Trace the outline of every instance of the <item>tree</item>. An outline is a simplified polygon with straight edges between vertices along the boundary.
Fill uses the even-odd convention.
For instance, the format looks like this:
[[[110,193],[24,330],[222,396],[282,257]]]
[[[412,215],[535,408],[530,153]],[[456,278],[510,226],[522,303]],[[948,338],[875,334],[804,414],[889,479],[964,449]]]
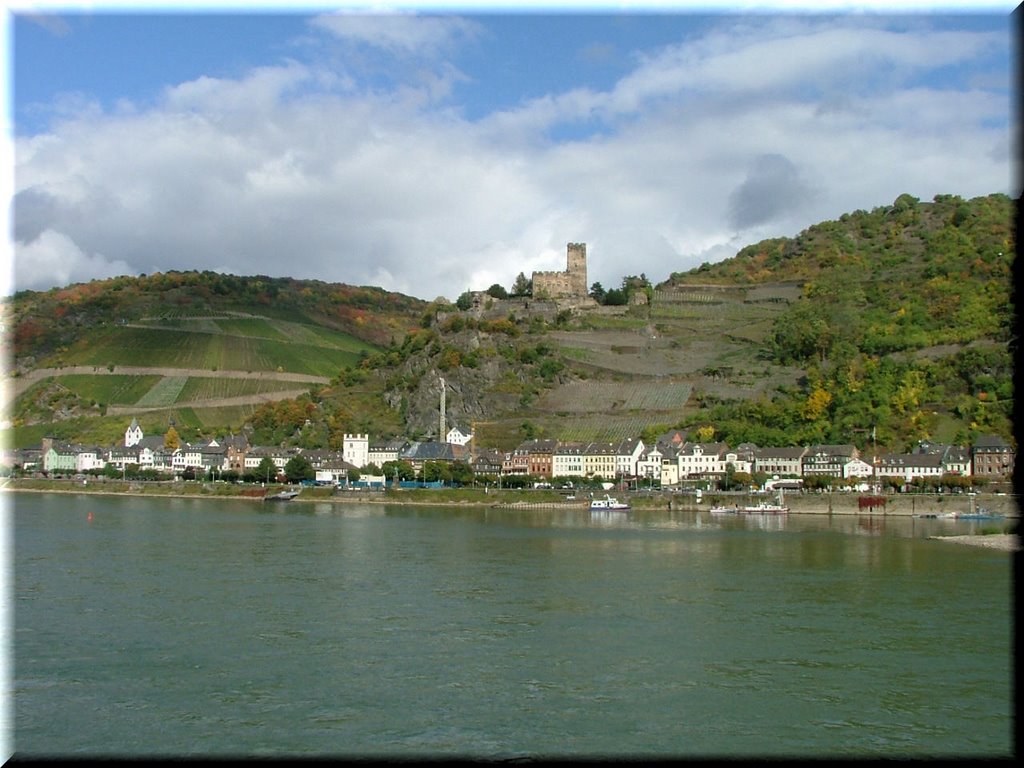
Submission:
[[[180,437],[174,426],[170,426],[164,437],[164,447],[170,450],[177,450],[180,446]]]
[[[285,475],[289,482],[293,483],[300,482],[304,480],[313,480],[315,477],[315,471],[310,461],[305,456],[293,456],[285,465],[284,470]]]
[[[695,433],[698,442],[704,443],[705,442],[709,442],[713,440],[715,433],[715,428],[710,425],[705,425],[698,427]]]
[[[487,295],[499,299],[508,299],[508,294],[505,288],[499,284],[495,283],[486,290]]]
[[[604,300],[606,292],[600,282],[594,282],[590,288],[589,295],[593,298],[600,304],[604,303]]]
[[[624,290],[615,288],[607,290],[605,293],[603,304],[610,306],[622,306],[628,304],[628,296]]]
[[[523,272],[520,272],[516,278],[511,291],[511,295],[516,297],[532,295],[532,280],[527,278]]]
[[[472,293],[468,290],[460,294],[456,301],[456,306],[460,311],[465,311],[471,308],[472,304]]]
[[[255,471],[255,476],[261,480],[268,482],[277,477],[278,471],[276,463],[269,457],[264,457],[260,462]]]

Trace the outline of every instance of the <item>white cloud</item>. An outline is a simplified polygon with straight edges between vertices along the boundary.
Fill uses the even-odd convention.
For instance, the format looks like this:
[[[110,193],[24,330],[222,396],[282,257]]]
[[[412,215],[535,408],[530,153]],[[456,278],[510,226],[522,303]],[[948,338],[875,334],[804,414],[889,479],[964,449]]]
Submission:
[[[477,37],[481,31],[479,25],[465,18],[444,16],[421,16],[408,12],[379,10],[371,12],[345,10],[332,14],[318,16],[311,21],[312,25],[328,32],[340,40],[360,44],[395,54],[434,57],[450,51],[461,42]]]
[[[108,259],[100,254],[86,254],[67,235],[47,229],[33,240],[20,246],[14,270],[15,282],[19,287],[26,281],[22,278],[26,272],[29,276],[47,275],[51,285],[59,286],[129,273],[133,270],[123,261]]]
[[[512,282],[519,272],[564,268],[566,242],[587,241],[591,251],[590,279],[611,288],[625,275],[644,273],[653,280],[729,254],[760,237],[796,233],[814,222],[890,202],[905,191],[927,200],[937,193],[976,195],[1010,191],[1008,96],[978,88],[975,74],[962,83],[927,76],[980,55],[994,42],[989,34],[928,31],[923,23],[896,33],[871,23],[799,18],[737,25],[724,16],[718,29],[638,58],[635,69],[606,92],[584,86],[524,103],[474,122],[461,118],[456,104],[438,105],[460,75],[440,57],[410,80],[387,88],[363,86],[353,73],[297,60],[257,69],[238,80],[207,77],[169,87],[156,105],[67,118],[45,135],[17,139],[15,184],[16,288],[48,288],[64,280],[171,269],[218,269],[373,285],[429,299]],[[457,19],[344,15],[318,19],[332,34],[434,58],[478,32]],[[595,133],[557,142],[551,135],[583,125],[599,127]],[[67,272],[53,267],[60,253]]]

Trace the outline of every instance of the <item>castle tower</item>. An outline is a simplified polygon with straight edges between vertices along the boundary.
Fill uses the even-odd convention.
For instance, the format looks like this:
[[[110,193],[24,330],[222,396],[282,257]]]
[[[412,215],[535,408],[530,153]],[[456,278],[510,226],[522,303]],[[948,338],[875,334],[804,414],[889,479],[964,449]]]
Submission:
[[[564,299],[579,300],[586,299],[588,295],[587,274],[587,255],[585,243],[567,243],[567,269],[561,272],[549,271],[534,271],[533,276],[533,296],[539,299]]]
[[[572,294],[582,297],[588,295],[587,274],[587,249],[585,243],[567,243],[567,268]]]

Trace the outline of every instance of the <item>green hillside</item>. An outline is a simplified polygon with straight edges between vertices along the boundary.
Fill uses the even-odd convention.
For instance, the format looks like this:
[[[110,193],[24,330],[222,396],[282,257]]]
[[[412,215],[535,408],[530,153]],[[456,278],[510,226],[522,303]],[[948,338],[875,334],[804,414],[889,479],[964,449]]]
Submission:
[[[1012,440],[1015,202],[1001,194],[966,200],[946,194],[924,203],[904,194],[891,204],[815,225],[795,236],[750,244],[731,259],[676,274],[655,286],[643,276],[623,276],[621,287],[601,292],[605,303],[552,310],[526,296],[488,299],[485,310],[425,302],[376,289],[261,277],[242,278],[211,273],[175,273],[95,282],[47,292],[17,294],[7,307],[19,393],[9,412],[14,421],[13,444],[30,445],[46,432],[74,439],[115,439],[134,415],[149,433],[161,431],[172,418],[186,437],[247,429],[254,442],[338,448],[344,432],[367,432],[376,438],[437,436],[441,379],[445,380],[447,423],[476,428],[478,444],[509,449],[528,436],[585,441],[654,436],[670,428],[688,429],[706,439],[769,445],[854,442],[864,448],[873,432],[880,447],[904,451],[920,438],[967,444],[978,434],[998,434]]]
[[[163,431],[171,420],[191,436],[241,430],[251,420],[259,405],[314,391],[420,322],[426,302],[377,289],[261,276],[238,277],[209,272],[172,273],[97,281],[44,292],[21,292],[5,303],[15,398],[5,409],[14,429],[6,432],[10,444],[31,445],[43,434],[107,444],[123,433],[124,421],[135,416],[149,433]]]

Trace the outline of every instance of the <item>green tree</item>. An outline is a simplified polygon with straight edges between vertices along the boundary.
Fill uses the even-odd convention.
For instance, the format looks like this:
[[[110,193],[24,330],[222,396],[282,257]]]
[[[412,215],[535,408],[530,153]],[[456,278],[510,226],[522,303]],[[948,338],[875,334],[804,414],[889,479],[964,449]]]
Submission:
[[[254,473],[257,478],[262,481],[268,482],[276,479],[278,472],[276,463],[269,457],[264,457],[256,468]]]
[[[511,291],[511,295],[515,297],[527,296],[532,295],[532,280],[527,278],[523,272],[520,272],[516,278]]]
[[[460,294],[455,303],[457,308],[462,311],[465,311],[471,308],[472,304],[472,293],[468,290]]]
[[[499,299],[508,299],[508,294],[505,288],[499,284],[495,283],[486,290],[487,295]]]
[[[603,304],[606,292],[600,282],[594,282],[590,288],[589,295],[593,298],[600,304]]]
[[[292,457],[285,465],[284,470],[285,475],[289,482],[293,483],[300,482],[304,480],[311,480],[315,478],[315,471],[310,461],[305,457],[300,455]]]

